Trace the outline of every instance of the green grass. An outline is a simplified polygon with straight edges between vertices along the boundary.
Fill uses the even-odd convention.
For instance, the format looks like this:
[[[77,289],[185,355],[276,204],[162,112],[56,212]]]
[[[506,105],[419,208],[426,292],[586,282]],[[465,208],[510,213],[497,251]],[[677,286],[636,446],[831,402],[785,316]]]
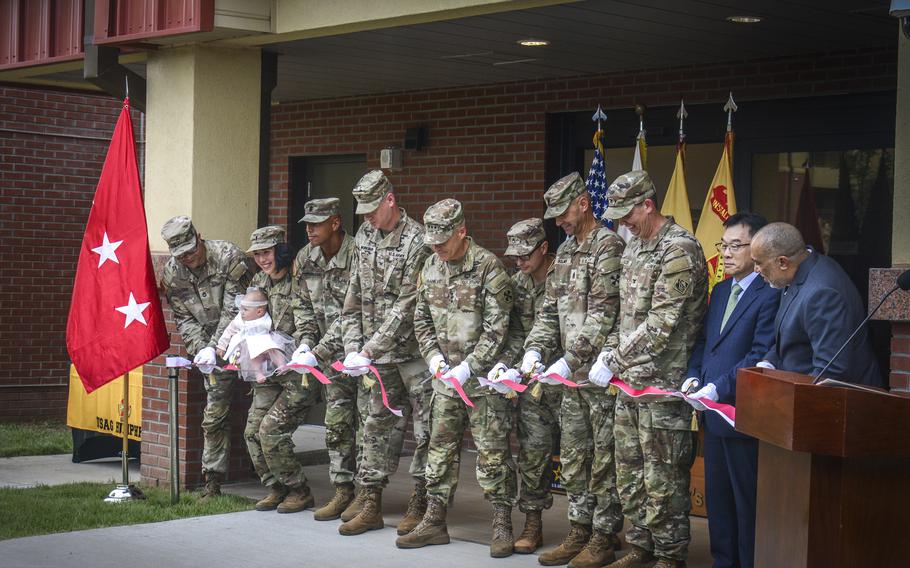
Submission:
[[[46,423],[6,423],[0,424],[0,457],[47,455],[72,453],[72,437],[71,430],[63,423],[44,422]]]
[[[248,510],[253,509],[253,501],[239,496],[225,495],[205,501],[199,501],[199,493],[182,493],[177,504],[171,506],[169,490],[160,488],[141,488],[149,499],[122,503],[107,503],[102,501],[114,487],[112,483],[92,483],[85,482],[54,486],[40,486],[33,488],[0,488],[0,530],[0,540],[20,537],[105,527],[162,521]]]

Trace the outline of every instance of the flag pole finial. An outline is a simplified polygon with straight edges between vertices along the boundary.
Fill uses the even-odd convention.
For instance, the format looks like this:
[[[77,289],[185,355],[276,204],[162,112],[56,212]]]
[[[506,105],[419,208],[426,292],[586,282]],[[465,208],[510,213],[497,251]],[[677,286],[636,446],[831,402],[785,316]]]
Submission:
[[[680,107],[676,115],[679,120],[679,136],[680,140],[684,139],[685,135],[684,130],[684,121],[688,114],[685,108],[684,103],[684,99],[681,99]]]
[[[726,103],[723,108],[727,113],[728,117],[727,128],[727,132],[730,132],[732,129],[732,114],[738,110],[738,107],[734,101],[731,90],[729,94],[728,99]]]
[[[645,113],[647,109],[646,105],[639,103],[637,103],[634,108],[635,112],[639,118],[640,134],[644,132],[643,118]]]
[[[597,126],[598,130],[601,130],[601,121],[607,121],[607,115],[603,112],[602,107],[598,105],[597,109],[592,117],[592,121],[597,122]]]

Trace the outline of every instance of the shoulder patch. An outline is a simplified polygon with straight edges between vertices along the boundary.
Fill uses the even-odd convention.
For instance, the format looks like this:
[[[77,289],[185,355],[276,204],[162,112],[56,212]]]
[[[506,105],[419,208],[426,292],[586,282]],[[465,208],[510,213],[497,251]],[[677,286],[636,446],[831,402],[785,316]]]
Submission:
[[[235,281],[240,280],[247,272],[247,267],[245,262],[241,260],[235,264],[229,273],[230,278]]]

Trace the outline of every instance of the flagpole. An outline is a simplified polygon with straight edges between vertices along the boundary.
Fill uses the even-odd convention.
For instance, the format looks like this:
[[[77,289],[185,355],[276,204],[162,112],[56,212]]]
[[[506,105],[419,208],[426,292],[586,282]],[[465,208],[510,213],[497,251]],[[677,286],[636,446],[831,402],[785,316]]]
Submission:
[[[680,107],[676,115],[679,120],[679,143],[683,143],[685,139],[684,126],[684,121],[688,114],[685,108],[684,103],[684,99],[681,99]]]
[[[130,406],[129,393],[129,372],[123,374],[123,400],[122,425],[122,463],[123,485],[129,487],[128,450],[128,419]]]

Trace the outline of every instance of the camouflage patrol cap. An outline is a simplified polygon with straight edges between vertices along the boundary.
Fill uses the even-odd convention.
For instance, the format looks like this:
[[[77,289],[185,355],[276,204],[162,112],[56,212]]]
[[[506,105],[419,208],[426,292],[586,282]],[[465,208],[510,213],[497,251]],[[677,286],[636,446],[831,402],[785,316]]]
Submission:
[[[574,199],[586,191],[586,186],[584,181],[578,172],[572,172],[572,173],[560,179],[551,185],[544,195],[544,200],[547,206],[547,209],[544,215],[545,219],[554,218],[565,213],[572,201]]]
[[[424,215],[425,234],[424,239],[425,244],[432,246],[444,243],[451,237],[458,226],[464,219],[462,204],[454,199],[449,198],[438,202],[427,209]]]
[[[304,207],[305,211],[305,215],[297,222],[314,223],[322,223],[332,216],[340,214],[340,200],[337,198],[325,198],[323,199],[314,199],[307,202]]]
[[[361,178],[353,189],[352,193],[358,204],[356,210],[356,214],[367,214],[372,212],[377,209],[380,204],[383,197],[393,189],[391,184],[382,170],[372,170],[366,174]]]
[[[253,231],[250,237],[251,245],[246,252],[251,253],[255,251],[263,250],[271,248],[285,241],[285,231],[283,227],[274,225],[259,228]]]
[[[181,215],[172,218],[165,223],[161,230],[161,236],[167,243],[170,251],[173,256],[180,256],[189,252],[195,248],[197,240],[197,233],[189,216]]]
[[[546,239],[546,233],[543,224],[543,220],[539,218],[532,218],[520,221],[511,227],[507,233],[508,242],[508,246],[504,254],[506,256],[522,256],[530,254],[540,243]]]
[[[607,196],[608,204],[602,215],[603,219],[620,219],[629,213],[633,207],[649,198],[654,198],[656,194],[656,189],[647,172],[642,170],[634,170],[618,177],[609,187]]]

